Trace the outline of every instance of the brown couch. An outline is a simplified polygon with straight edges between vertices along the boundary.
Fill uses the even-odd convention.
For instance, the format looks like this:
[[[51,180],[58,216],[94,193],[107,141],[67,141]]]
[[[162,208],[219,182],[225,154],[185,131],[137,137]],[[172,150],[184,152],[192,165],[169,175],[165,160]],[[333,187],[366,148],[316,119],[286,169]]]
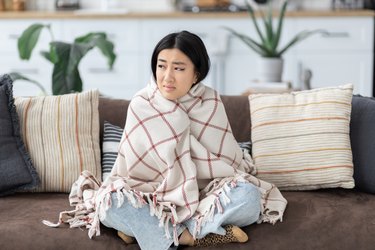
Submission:
[[[330,249],[374,249],[375,243],[375,196],[355,190],[335,189],[326,190],[293,192],[281,192],[289,202],[282,222],[274,225],[266,224],[253,225],[243,228],[249,234],[249,241],[244,244],[234,243],[215,248],[228,249],[245,249],[258,250],[285,249],[289,250]],[[139,249],[138,244],[125,245],[116,235],[116,231],[102,227],[102,235],[90,240],[85,229],[70,229],[65,225],[59,228],[50,228],[40,223],[44,219],[56,221],[59,212],[65,209],[70,210],[67,193],[20,193],[15,195],[0,198],[0,249],[4,250],[31,249],[132,249]],[[248,141],[250,137],[250,129],[249,106],[247,97],[241,96],[224,96],[223,99],[234,134],[238,141]],[[118,126],[124,126],[128,101],[101,98],[99,107],[101,127],[102,129],[104,119]]]

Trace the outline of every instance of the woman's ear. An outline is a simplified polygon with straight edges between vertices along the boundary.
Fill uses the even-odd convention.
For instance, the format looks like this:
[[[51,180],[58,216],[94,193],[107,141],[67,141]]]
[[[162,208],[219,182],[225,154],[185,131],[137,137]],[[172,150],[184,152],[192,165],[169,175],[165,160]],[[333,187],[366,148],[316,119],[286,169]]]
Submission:
[[[193,84],[196,84],[198,80],[199,76],[199,72],[195,72],[194,80]]]

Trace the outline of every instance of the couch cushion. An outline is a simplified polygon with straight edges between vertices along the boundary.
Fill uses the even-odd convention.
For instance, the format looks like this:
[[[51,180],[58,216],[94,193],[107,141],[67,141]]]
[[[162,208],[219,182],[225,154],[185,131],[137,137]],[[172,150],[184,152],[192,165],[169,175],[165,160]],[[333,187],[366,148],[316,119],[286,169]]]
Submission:
[[[246,96],[221,96],[221,99],[224,105],[227,116],[232,129],[233,134],[238,142],[245,142],[250,141],[250,135],[251,129],[250,131],[251,126],[250,113],[248,97]]]
[[[69,192],[73,183],[79,176],[83,170],[88,170],[98,178],[101,178],[100,150],[99,141],[98,93],[97,89],[83,93],[54,96],[22,97],[17,97],[15,102],[21,123],[21,132],[27,148],[41,179],[41,187],[36,191],[45,192]]]
[[[335,187],[354,188],[352,155],[349,134],[349,126],[351,109],[352,85],[345,85],[339,87],[323,88],[304,91],[300,91],[284,94],[263,94],[249,95],[252,125],[253,160],[258,171],[257,177],[274,184],[283,190],[304,190]]]
[[[363,191],[375,193],[375,159],[374,155],[375,149],[375,99],[373,98],[358,96],[353,96],[352,105],[352,114],[350,124],[350,135],[353,154],[354,170],[354,176],[356,187]]]
[[[257,224],[246,228],[250,239],[247,248],[240,248],[253,250],[262,249],[295,250],[313,250],[354,249],[369,250],[374,248],[375,238],[373,235],[375,228],[375,199],[374,195],[359,192],[355,190],[341,189],[320,189],[322,190],[295,192],[282,192],[284,196],[288,201],[288,206],[284,214],[283,222],[274,225],[264,224]]]
[[[55,222],[58,218],[58,213],[63,210],[71,210],[69,203],[68,194],[62,193],[21,193],[3,198],[0,202],[0,248],[4,250],[14,250],[18,249],[37,250],[60,249],[101,249],[105,250],[112,249],[125,249],[126,247],[122,240],[116,234],[116,230],[101,227],[101,236],[89,239],[87,230],[83,228],[70,229],[68,225],[63,225],[58,228],[52,228],[43,224],[42,220],[46,219]]]
[[[14,102],[12,91],[12,79],[7,75],[5,75],[0,78],[0,154],[0,196],[12,193],[16,191],[35,188],[39,183],[39,178],[27,152],[21,137],[20,134],[19,121]]]
[[[341,249],[339,250],[366,249],[372,249],[375,244],[375,238],[372,234],[375,230],[375,196],[354,190],[338,189],[298,192],[282,192],[289,203],[284,215],[283,221],[272,225],[267,223],[255,224],[245,227],[244,231],[249,235],[249,241],[245,243],[233,243],[215,247],[200,248],[194,247],[181,247],[181,249],[189,249],[193,250],[204,249],[210,250],[215,249],[240,249],[263,250],[267,249],[292,250]],[[116,234],[115,230],[101,226],[101,236],[89,239],[87,229],[70,229],[67,224],[58,228],[50,228],[40,222],[44,219],[56,222],[58,213],[64,209],[69,210],[73,208],[69,206],[68,194],[52,193],[26,193],[2,198],[0,205],[0,243],[1,249],[25,249],[29,250],[52,249],[86,249],[105,250],[118,249],[139,250],[139,246],[135,244],[126,245]]]

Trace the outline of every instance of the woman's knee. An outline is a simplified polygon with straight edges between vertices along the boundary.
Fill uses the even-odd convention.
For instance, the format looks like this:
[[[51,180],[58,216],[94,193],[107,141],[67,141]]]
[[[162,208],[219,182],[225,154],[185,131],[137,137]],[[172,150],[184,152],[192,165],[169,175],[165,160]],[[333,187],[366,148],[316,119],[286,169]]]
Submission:
[[[254,185],[250,183],[243,183],[241,182],[237,184],[237,186],[230,192],[233,192],[233,195],[241,201],[245,201],[254,202],[259,201],[260,203],[261,195],[259,189]]]
[[[234,188],[233,192],[233,196],[231,195],[233,199],[233,202],[240,204],[242,209],[248,213],[254,214],[254,216],[256,216],[260,214],[261,206],[261,194],[258,188],[254,185],[250,183],[238,183],[236,188]]]
[[[228,218],[225,219],[225,223],[233,224],[239,226],[246,226],[256,222],[259,218],[261,210],[261,195],[259,189],[255,186],[249,183],[244,183],[240,182],[242,183],[237,183],[237,186],[231,189],[225,195],[230,199],[229,203],[224,203],[225,207],[224,208]],[[221,201],[224,201],[224,197],[221,197]]]

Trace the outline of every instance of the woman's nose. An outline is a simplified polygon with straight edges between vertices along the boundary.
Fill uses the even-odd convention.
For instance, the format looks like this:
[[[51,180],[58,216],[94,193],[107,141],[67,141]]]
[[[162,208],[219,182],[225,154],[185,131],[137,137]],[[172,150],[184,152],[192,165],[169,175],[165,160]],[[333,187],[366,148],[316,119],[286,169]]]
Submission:
[[[165,71],[165,79],[168,83],[169,82],[173,81],[174,78],[173,71],[174,70],[168,69]]]

